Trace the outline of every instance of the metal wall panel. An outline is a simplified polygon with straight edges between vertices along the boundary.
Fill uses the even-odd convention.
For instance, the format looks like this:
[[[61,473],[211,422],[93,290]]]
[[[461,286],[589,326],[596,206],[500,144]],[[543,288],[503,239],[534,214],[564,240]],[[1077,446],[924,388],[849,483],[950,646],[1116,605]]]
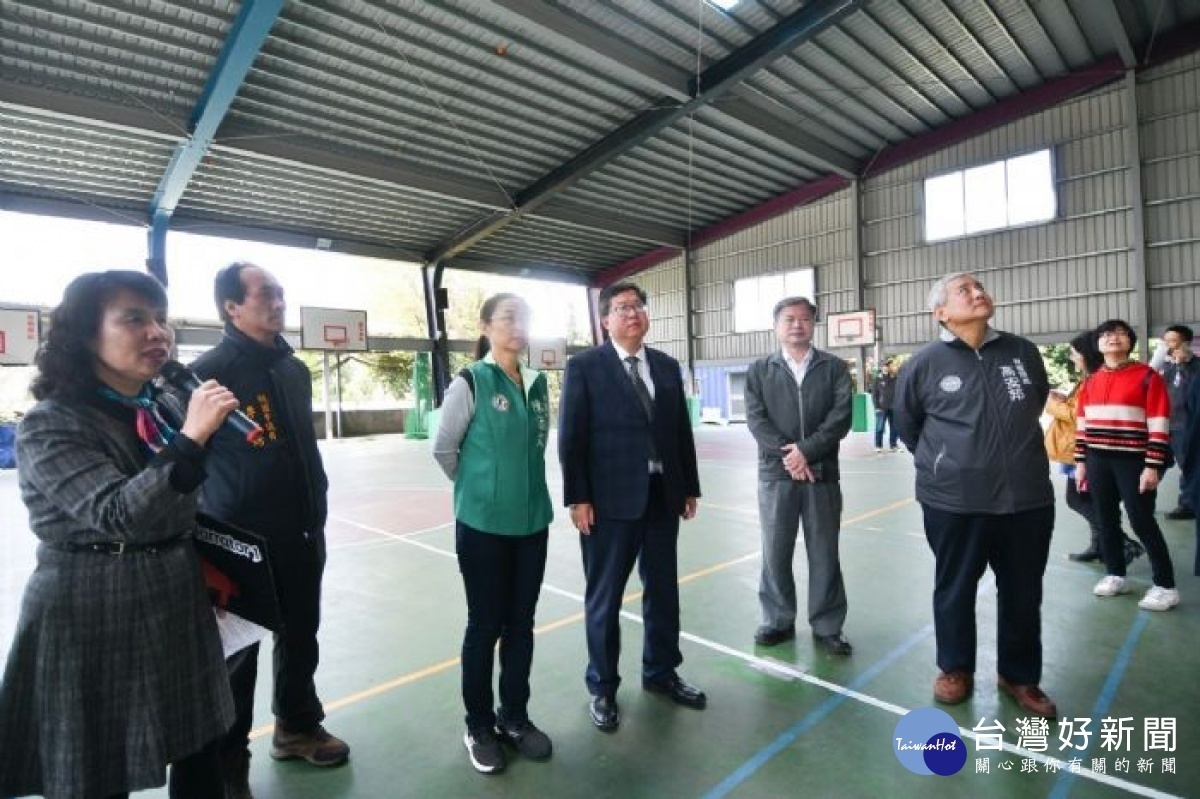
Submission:
[[[927,292],[938,275],[969,270],[982,278],[997,298],[996,326],[1045,342],[1061,342],[1107,318],[1122,317],[1137,325],[1137,273],[1129,174],[1140,166],[1145,205],[1146,265],[1152,330],[1180,321],[1200,326],[1200,54],[1194,54],[1140,74],[1137,86],[1142,164],[1129,163],[1126,84],[1118,82],[865,181],[861,187],[865,306],[876,309],[884,352],[910,350],[930,340],[937,332],[927,309]],[[807,266],[817,269],[817,302],[825,313],[854,309],[856,275],[852,258],[853,190],[849,189],[698,249],[690,278],[694,355],[698,364],[744,364],[776,347],[772,331],[733,333],[733,283],[741,278]],[[927,244],[923,241],[922,182],[932,176],[1043,148],[1053,148],[1059,209],[1052,222]],[[668,295],[681,289],[683,258],[648,273],[656,278],[655,291]],[[684,351],[675,327],[660,323],[662,313],[656,308],[654,334]]]
[[[650,312],[651,326],[645,342],[669,354],[685,365],[687,361],[686,285],[684,256],[679,256],[631,278],[647,293]]]
[[[1136,285],[1129,236],[1129,204],[1123,121],[1126,103],[1119,87],[1108,87],[1022,119],[867,181],[864,187],[864,269],[867,307],[875,307],[885,351],[912,349],[929,340],[937,332],[927,309],[927,291],[939,275],[970,270],[981,278],[997,299],[996,326],[1041,340],[1060,340],[1119,312],[1127,314]],[[1053,147],[1059,203],[1058,216],[1053,222],[969,236],[926,245],[922,206],[923,180],[938,174],[977,165],[1046,147]]]
[[[811,205],[796,209],[767,221],[760,225],[700,248],[696,254],[696,270],[692,278],[695,357],[698,362],[729,361],[747,362],[765,354],[777,345],[771,330],[742,333],[734,333],[733,300],[734,281],[744,278],[808,267],[815,268],[816,302],[822,314],[855,309],[856,278],[852,257],[853,194],[849,188]],[[817,333],[819,345],[823,340],[823,327]]]
[[[1196,53],[1147,71],[1139,77],[1138,94],[1142,147],[1146,237],[1146,265],[1151,328],[1156,334],[1171,323],[1200,324],[1200,55]]]

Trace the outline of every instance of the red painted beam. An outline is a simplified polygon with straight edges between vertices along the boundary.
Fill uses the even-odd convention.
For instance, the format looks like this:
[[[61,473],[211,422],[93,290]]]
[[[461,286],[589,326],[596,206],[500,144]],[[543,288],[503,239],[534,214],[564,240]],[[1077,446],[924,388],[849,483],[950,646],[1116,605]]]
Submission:
[[[596,288],[603,288],[630,276],[658,265],[680,255],[684,251],[677,248],[664,246],[644,253],[622,263],[602,271],[594,275],[591,280],[591,285]]]

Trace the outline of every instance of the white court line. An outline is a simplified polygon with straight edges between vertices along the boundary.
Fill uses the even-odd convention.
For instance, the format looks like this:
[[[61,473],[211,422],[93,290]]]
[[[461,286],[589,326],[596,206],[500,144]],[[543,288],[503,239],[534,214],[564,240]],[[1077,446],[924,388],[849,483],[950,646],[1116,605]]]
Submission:
[[[681,630],[680,637],[704,648],[744,661],[760,671],[774,672],[809,684],[898,716],[903,716],[913,710],[811,675],[792,665],[773,659],[763,658]],[[1161,799],[1186,799],[1181,796],[1171,794],[1120,779],[1105,773],[1098,773],[1082,767],[1075,775],[1127,791],[1133,794]],[[447,527],[448,523],[401,535],[345,519],[338,519],[343,522],[423,549],[445,557],[456,559],[456,553],[413,539],[413,537]],[[1068,762],[1018,747],[1006,741],[1002,741],[1003,751],[1034,760],[1044,765],[1054,763],[1063,771],[1068,771]],[[543,582],[543,590],[581,603],[585,600],[581,595]],[[622,610],[620,616],[638,624],[644,624],[643,617],[630,611]],[[961,737],[977,740],[977,734],[971,729],[959,727]]]

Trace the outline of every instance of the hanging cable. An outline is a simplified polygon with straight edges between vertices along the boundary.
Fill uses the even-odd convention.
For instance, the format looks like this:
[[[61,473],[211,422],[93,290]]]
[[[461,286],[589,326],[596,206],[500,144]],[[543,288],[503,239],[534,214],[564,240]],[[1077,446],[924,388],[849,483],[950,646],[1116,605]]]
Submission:
[[[467,154],[477,162],[507,200],[510,210],[514,211],[518,210],[515,200],[495,175],[486,161],[472,145],[469,138],[442,104],[422,76],[419,70],[410,61],[402,48],[397,48],[396,53],[415,77],[421,89],[459,139]],[[387,30],[380,19],[384,13],[384,9],[380,8],[375,15],[371,16],[371,20],[383,35],[395,39],[393,35]],[[360,5],[369,10],[370,6],[360,0]]]

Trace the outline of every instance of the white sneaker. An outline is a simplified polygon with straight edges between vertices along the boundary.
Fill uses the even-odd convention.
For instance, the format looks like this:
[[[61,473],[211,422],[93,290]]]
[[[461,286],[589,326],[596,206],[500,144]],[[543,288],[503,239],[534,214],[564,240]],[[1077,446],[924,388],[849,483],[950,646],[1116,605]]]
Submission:
[[[876,447],[875,450],[876,453],[882,453],[883,451],[884,450],[880,447]]]
[[[1128,586],[1124,577],[1113,575],[1107,575],[1100,580],[1094,587],[1093,592],[1096,596],[1109,597],[1129,593],[1130,589]]]
[[[1155,585],[1147,591],[1143,598],[1138,603],[1139,608],[1152,611],[1167,611],[1178,605],[1180,601],[1178,589],[1168,589]]]

